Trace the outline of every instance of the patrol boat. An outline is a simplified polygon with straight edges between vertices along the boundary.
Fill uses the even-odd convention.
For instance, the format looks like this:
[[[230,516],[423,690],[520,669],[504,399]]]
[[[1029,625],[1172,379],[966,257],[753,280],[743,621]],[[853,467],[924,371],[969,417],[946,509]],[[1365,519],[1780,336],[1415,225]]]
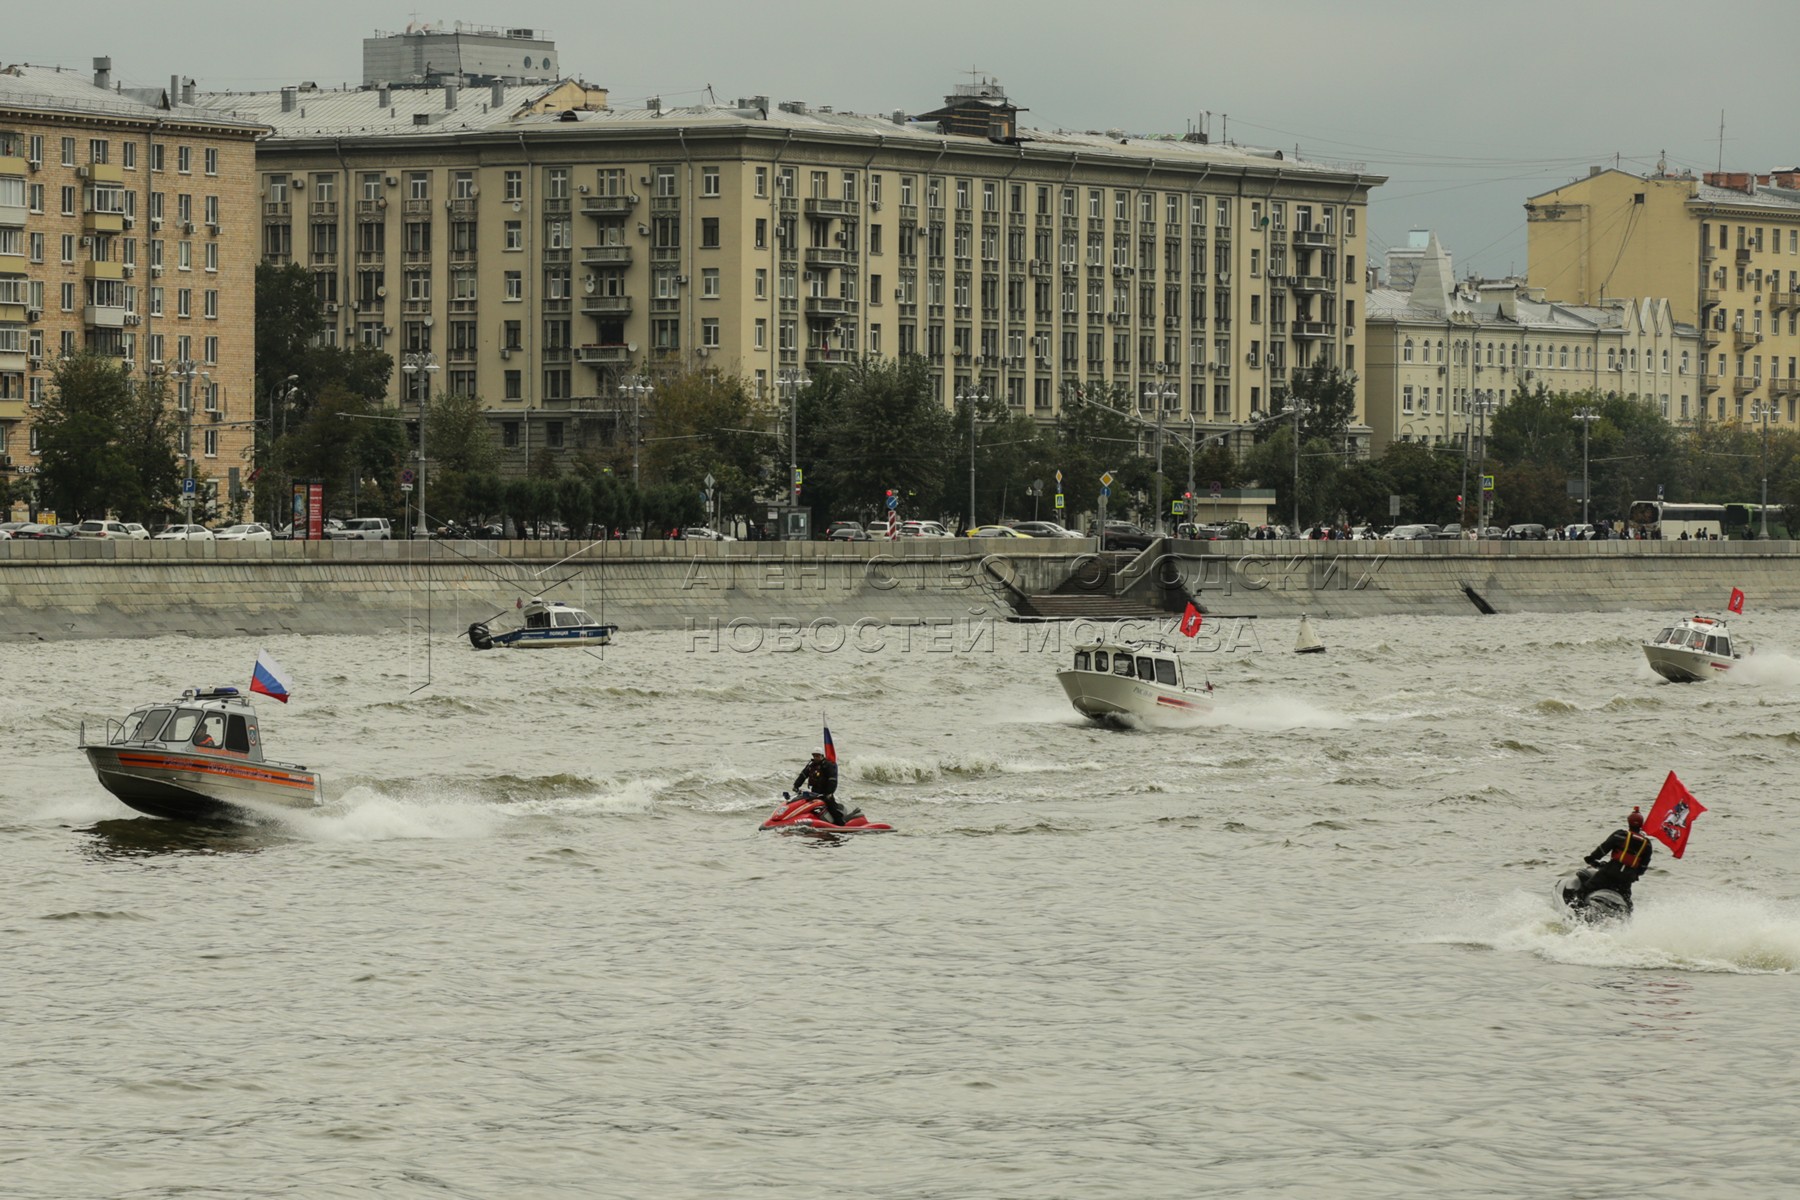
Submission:
[[[122,721],[108,719],[104,741],[89,742],[83,722],[79,743],[102,785],[130,808],[155,816],[193,821],[255,817],[260,809],[309,809],[324,803],[319,776],[302,766],[265,759],[256,712],[236,687],[187,688],[177,700],[140,706]]]
[[[1722,675],[1742,658],[1741,643],[1734,644],[1724,620],[1696,615],[1685,618],[1661,630],[1651,639],[1643,643],[1643,650],[1649,665],[1657,674],[1672,682],[1699,682]]]
[[[1186,727],[1212,711],[1210,682],[1194,687],[1185,680],[1179,655],[1166,643],[1157,640],[1101,641],[1076,646],[1072,668],[1059,671],[1057,676],[1076,711],[1098,722],[1124,725],[1135,721],[1155,727]]]
[[[533,649],[601,645],[608,645],[618,626],[595,621],[586,611],[558,601],[546,601],[539,596],[523,606],[523,625],[496,633],[484,621],[470,624],[467,634],[474,649],[509,648]]]

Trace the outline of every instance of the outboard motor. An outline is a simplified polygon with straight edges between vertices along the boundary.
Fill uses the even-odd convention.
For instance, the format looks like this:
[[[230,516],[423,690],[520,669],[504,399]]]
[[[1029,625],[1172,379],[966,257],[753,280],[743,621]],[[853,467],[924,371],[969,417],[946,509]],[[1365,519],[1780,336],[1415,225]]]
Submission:
[[[487,650],[492,648],[493,643],[489,628],[483,623],[478,622],[470,624],[467,635],[473,647],[478,650]]]

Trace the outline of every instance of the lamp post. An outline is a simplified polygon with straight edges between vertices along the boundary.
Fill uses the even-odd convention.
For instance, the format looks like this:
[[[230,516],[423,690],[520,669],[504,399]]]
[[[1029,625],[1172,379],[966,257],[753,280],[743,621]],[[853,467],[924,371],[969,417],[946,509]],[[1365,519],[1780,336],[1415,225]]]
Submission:
[[[1589,478],[1589,433],[1592,422],[1599,419],[1601,414],[1589,405],[1574,410],[1573,419],[1582,423],[1583,435],[1583,472],[1582,513],[1584,525],[1590,523]]]
[[[976,514],[976,424],[977,402],[985,397],[985,393],[980,383],[970,383],[958,388],[957,400],[968,404],[970,415],[969,501],[969,518],[968,528],[973,528],[977,525]]]
[[[1477,491],[1477,515],[1476,530],[1478,538],[1483,537],[1487,526],[1486,506],[1488,493],[1485,487],[1485,418],[1495,405],[1495,400],[1483,396],[1470,402],[1472,410],[1480,419],[1478,442]]]
[[[787,485],[790,506],[798,502],[798,493],[795,481],[798,475],[797,452],[798,408],[799,394],[813,382],[803,369],[783,369],[778,379],[778,385],[788,401],[790,420],[789,440],[790,458],[790,468]]]
[[[1768,539],[1767,518],[1767,470],[1768,422],[1774,409],[1772,404],[1758,400],[1752,402],[1752,418],[1761,421],[1762,429],[1761,462],[1761,504],[1759,537],[1764,540]]]
[[[1159,374],[1158,385],[1148,393],[1155,399],[1157,406],[1156,441],[1156,459],[1153,508],[1155,513],[1154,530],[1161,535],[1165,530],[1163,511],[1163,470],[1164,422],[1169,401],[1179,396],[1178,390],[1163,376]],[[1192,455],[1190,450],[1190,473]]]
[[[634,488],[641,480],[640,463],[641,430],[640,426],[641,402],[654,394],[654,388],[644,376],[638,375],[625,378],[618,387],[620,395],[631,399],[633,416],[632,427],[633,473]]]
[[[1294,418],[1294,429],[1293,518],[1294,522],[1291,536],[1300,537],[1300,462],[1301,420],[1311,409],[1311,405],[1291,393],[1286,398],[1284,411]]]
[[[401,368],[407,375],[409,392],[415,382],[422,379],[424,386],[418,398],[419,413],[418,480],[418,513],[417,536],[429,537],[426,500],[427,417],[432,374],[440,369],[435,354],[428,351],[416,351],[404,353]]]
[[[185,446],[186,468],[183,490],[184,506],[184,524],[192,525],[192,511],[196,485],[194,471],[194,453],[192,443],[193,412],[194,408],[193,381],[197,378],[208,378],[205,372],[200,372],[195,361],[190,358],[177,361],[169,370],[169,375],[179,381],[179,389],[185,392]]]

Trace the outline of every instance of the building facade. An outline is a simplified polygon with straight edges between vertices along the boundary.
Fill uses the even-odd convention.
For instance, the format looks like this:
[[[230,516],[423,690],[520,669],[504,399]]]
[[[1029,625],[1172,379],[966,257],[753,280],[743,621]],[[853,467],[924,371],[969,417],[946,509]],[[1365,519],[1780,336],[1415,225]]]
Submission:
[[[1694,412],[1696,419],[1759,421],[1791,429],[1800,417],[1800,172],[1642,176],[1597,168],[1586,178],[1532,198],[1527,207],[1531,284],[1586,304],[1607,296],[1667,296],[1675,319],[1699,325],[1705,352],[1699,357]]]
[[[559,85],[211,96],[217,109],[276,129],[258,149],[265,259],[313,269],[337,337],[437,359],[440,387],[482,396],[507,449],[551,455],[616,438],[637,423],[643,383],[667,367],[705,365],[744,377],[765,394],[785,399],[795,381],[861,356],[922,355],[944,404],[977,387],[1022,413],[1049,420],[1072,388],[1117,384],[1139,398],[1139,414],[1239,437],[1267,413],[1293,371],[1316,360],[1360,372],[1365,205],[1380,176],[1202,140],[1020,129],[1016,109],[992,82],[963,88],[925,117],[853,115],[757,98],[726,105],[612,110],[596,88]]]
[[[1456,282],[1451,276],[1450,259],[1430,233],[1411,290],[1375,289],[1368,297],[1367,418],[1377,450],[1397,442],[1463,449],[1479,442],[1487,416],[1520,391],[1583,392],[1636,398],[1675,423],[1698,419],[1701,343],[1695,326],[1675,320],[1670,301],[1661,298],[1582,305],[1548,301],[1541,290],[1517,280]]]
[[[57,358],[89,350],[122,360],[138,379],[165,373],[185,419],[179,439],[198,481],[216,484],[221,498],[248,482],[254,423],[254,274],[259,246],[254,141],[258,126],[182,103],[178,85],[148,101],[113,87],[108,59],[96,59],[94,76],[49,68],[14,66],[0,72],[0,456],[13,481],[27,483],[37,464],[32,414],[45,401]]]

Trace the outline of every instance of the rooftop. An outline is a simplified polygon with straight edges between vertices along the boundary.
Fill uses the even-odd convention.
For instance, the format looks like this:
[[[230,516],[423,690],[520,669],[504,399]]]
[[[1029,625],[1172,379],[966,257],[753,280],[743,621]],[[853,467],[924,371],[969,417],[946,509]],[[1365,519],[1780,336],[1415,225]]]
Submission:
[[[18,64],[0,68],[0,110],[87,113],[101,119],[168,120],[175,118],[254,131],[260,123],[197,105],[171,105],[167,90],[149,89],[158,101],[146,102],[140,89],[126,91],[99,87],[88,72],[56,67]]]

